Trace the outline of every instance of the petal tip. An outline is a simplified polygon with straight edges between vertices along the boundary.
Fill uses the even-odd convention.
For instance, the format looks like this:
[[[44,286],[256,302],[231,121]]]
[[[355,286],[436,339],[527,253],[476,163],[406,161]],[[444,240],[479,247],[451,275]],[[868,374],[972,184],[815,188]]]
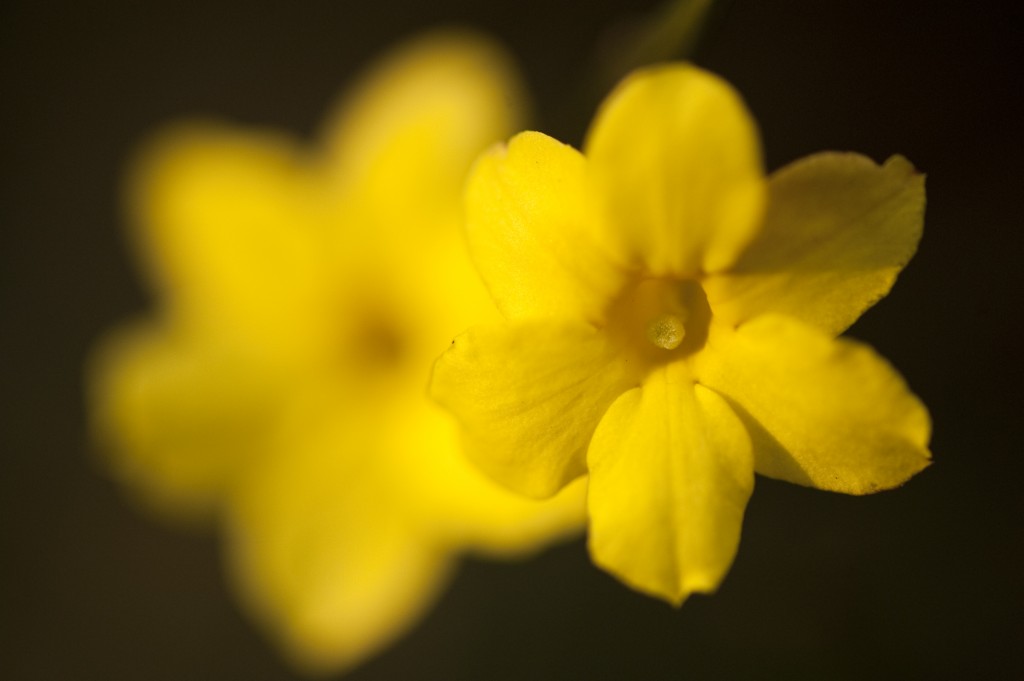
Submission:
[[[882,163],[882,167],[887,170],[891,170],[897,172],[913,177],[922,177],[926,174],[915,167],[911,161],[901,154],[895,154],[890,156]]]

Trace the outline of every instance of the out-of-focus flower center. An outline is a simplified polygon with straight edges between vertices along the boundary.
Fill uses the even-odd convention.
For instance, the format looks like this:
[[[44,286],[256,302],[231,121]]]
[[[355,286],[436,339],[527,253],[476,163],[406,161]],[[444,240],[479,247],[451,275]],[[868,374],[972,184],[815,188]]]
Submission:
[[[368,317],[361,326],[358,332],[357,346],[360,358],[371,365],[383,368],[398,365],[407,351],[406,340],[394,324],[385,319],[377,317]]]
[[[627,287],[610,309],[607,319],[609,334],[624,346],[624,350],[638,362],[638,368],[643,369],[687,356],[699,350],[706,341],[711,315],[706,296],[699,283],[692,280],[665,278],[641,279]]]
[[[346,327],[343,331],[341,350],[343,364],[357,372],[361,380],[375,381],[388,376],[397,376],[407,367],[415,350],[415,340],[407,323],[403,324],[401,315],[397,314],[395,306],[374,298],[360,301],[348,307],[351,312],[347,319]]]

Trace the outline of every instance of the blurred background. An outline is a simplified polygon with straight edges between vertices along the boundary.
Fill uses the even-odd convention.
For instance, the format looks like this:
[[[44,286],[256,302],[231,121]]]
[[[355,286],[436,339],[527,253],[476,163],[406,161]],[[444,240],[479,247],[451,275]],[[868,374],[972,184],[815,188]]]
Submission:
[[[590,566],[581,539],[517,565],[468,560],[437,608],[408,636],[346,677],[355,681],[398,679],[958,678],[991,676],[1005,667],[1020,669],[1024,562],[1024,450],[1018,437],[1022,389],[1022,134],[1021,10],[997,3],[976,6],[872,0],[737,0],[719,4],[694,59],[738,86],[761,125],[769,170],[822,149],[857,150],[878,160],[902,152],[928,175],[928,207],[923,245],[892,293],[850,330],[893,362],[933,411],[935,464],[900,490],[867,498],[842,497],[760,479],[747,515],[739,557],[717,596],[692,598],[681,610],[637,594]],[[0,11],[0,86],[4,172],[0,192],[0,356],[3,394],[0,439],[0,679],[284,680],[298,678],[240,611],[225,586],[217,537],[175,529],[139,512],[96,462],[86,432],[81,367],[100,333],[151,308],[123,236],[119,186],[125,160],[138,142],[166,122],[193,115],[284,129],[309,138],[341,88],[382,50],[427,27],[473,25],[494,34],[518,57],[535,99],[536,127],[578,145],[599,95],[579,86],[630,24],[659,6],[655,1],[483,2],[466,0],[343,2],[51,2],[7,1]]]

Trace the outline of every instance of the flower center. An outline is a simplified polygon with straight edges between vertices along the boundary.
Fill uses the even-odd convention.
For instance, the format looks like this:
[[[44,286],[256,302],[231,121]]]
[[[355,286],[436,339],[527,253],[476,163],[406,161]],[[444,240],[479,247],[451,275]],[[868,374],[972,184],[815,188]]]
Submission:
[[[704,291],[697,281],[666,278],[640,280],[628,286],[608,312],[608,331],[643,368],[690,355],[700,349],[706,341],[711,314]]]
[[[379,377],[392,374],[408,363],[412,349],[407,326],[398,322],[400,318],[387,300],[366,296],[366,298],[353,301],[343,307],[347,312],[341,330],[341,359],[344,365],[364,377],[374,376]]]
[[[674,350],[681,344],[685,336],[685,319],[679,315],[664,311],[649,322],[647,328],[647,339],[656,346],[668,350]]]
[[[381,318],[368,318],[364,326],[360,329],[359,338],[357,342],[361,359],[377,367],[391,367],[400,363],[406,351],[404,340],[396,326]]]

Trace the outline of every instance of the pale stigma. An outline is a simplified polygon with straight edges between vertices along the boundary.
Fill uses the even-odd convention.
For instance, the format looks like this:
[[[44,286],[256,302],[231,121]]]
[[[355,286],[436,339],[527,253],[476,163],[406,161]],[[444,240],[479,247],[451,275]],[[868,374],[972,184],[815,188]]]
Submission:
[[[662,313],[650,321],[647,326],[647,339],[656,346],[668,350],[674,350],[681,344],[685,336],[684,320],[679,315],[670,313]]]

